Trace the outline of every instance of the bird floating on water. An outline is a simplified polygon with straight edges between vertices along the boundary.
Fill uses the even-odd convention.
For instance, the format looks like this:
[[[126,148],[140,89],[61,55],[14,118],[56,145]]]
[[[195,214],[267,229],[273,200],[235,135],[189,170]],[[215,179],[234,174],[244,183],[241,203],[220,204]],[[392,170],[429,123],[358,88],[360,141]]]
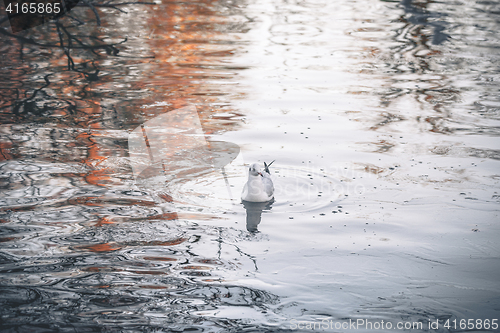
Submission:
[[[274,197],[274,186],[270,175],[269,166],[275,161],[273,161],[267,165],[264,161],[264,171],[261,171],[259,164],[257,163],[252,164],[249,168],[248,182],[244,186],[241,197],[242,201],[255,202],[266,202],[272,200]]]

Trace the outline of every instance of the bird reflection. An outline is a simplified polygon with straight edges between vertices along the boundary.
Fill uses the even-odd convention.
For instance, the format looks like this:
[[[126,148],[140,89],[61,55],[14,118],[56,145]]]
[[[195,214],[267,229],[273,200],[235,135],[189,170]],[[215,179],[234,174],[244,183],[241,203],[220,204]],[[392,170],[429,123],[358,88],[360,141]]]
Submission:
[[[267,211],[272,209],[272,205],[274,202],[274,198],[270,201],[264,202],[252,202],[241,200],[247,213],[246,218],[246,227],[248,231],[253,233],[258,232],[258,226],[261,221],[261,216],[263,211]]]

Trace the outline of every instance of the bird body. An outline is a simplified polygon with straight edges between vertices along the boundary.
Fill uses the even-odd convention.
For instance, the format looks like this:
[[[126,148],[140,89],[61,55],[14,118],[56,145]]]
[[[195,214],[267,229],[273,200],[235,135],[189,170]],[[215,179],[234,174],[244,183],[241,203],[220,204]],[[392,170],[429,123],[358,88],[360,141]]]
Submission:
[[[249,167],[249,171],[248,180],[243,189],[241,198],[243,201],[254,202],[266,202],[272,200],[274,197],[274,186],[270,174],[269,167],[274,161],[269,164],[269,165],[264,162],[265,170],[261,171],[258,163],[254,163]]]

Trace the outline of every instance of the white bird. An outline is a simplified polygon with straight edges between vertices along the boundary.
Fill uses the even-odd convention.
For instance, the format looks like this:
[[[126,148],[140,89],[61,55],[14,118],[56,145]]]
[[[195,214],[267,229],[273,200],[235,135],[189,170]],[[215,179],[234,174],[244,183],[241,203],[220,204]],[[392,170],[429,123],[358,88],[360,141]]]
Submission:
[[[274,197],[274,186],[270,175],[269,166],[275,161],[272,161],[269,165],[264,162],[265,167],[263,172],[262,172],[258,163],[252,164],[249,168],[249,174],[247,183],[244,186],[241,197],[242,201],[255,202],[266,202],[272,200]]]

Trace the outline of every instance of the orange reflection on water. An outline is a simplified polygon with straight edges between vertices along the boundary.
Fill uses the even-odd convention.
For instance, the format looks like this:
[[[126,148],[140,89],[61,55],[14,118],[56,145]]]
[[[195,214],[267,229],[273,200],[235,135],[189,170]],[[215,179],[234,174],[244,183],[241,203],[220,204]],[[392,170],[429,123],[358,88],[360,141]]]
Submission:
[[[10,152],[13,146],[11,142],[0,142],[0,161],[3,161],[12,159],[13,157]]]
[[[104,243],[102,244],[98,244],[81,246],[77,246],[74,248],[80,249],[87,250],[91,252],[110,252],[119,250],[123,247],[121,246],[120,246],[115,243]]]
[[[96,222],[95,226],[103,226],[109,224],[113,224],[115,223],[111,218],[107,217],[100,217],[98,221]]]
[[[163,241],[164,240],[144,241],[135,241],[115,243],[115,242],[104,243],[88,245],[82,245],[74,246],[75,249],[82,250],[86,250],[92,252],[110,252],[119,250],[125,247],[136,246],[172,246],[181,244],[189,239],[181,237],[179,238]]]
[[[7,70],[0,74],[0,81],[10,88],[1,91],[0,116],[3,124],[46,124],[47,134],[33,140],[45,142],[36,152],[30,151],[30,158],[35,155],[39,159],[60,162],[81,162],[89,167],[84,179],[88,184],[107,187],[122,182],[107,168],[94,168],[100,163],[111,157],[128,157],[128,149],[123,145],[108,147],[105,142],[113,141],[113,134],[103,140],[99,133],[109,128],[127,130],[147,121],[162,113],[190,104],[196,104],[204,132],[213,133],[230,130],[238,124],[229,117],[222,121],[215,121],[211,118],[214,112],[234,113],[230,106],[230,89],[214,82],[235,78],[237,68],[229,68],[226,60],[236,54],[239,46],[237,39],[227,33],[234,24],[234,18],[222,15],[217,9],[220,4],[214,0],[183,3],[168,1],[155,5],[141,5],[141,22],[131,22],[137,35],[120,44],[122,32],[129,28],[118,13],[102,16],[102,26],[107,28],[105,35],[90,22],[80,26],[74,26],[72,21],[64,16],[60,21],[71,35],[80,38],[81,44],[74,40],[72,49],[67,35],[63,34],[63,43],[71,57],[64,53],[58,33],[53,23],[26,31],[26,38],[51,47],[30,46],[29,52],[19,52],[19,44],[14,36],[0,35]],[[24,159],[31,142],[19,142],[14,138],[0,143],[0,160]],[[112,47],[103,47],[90,51],[81,45],[96,45],[104,40],[113,40],[119,43]],[[82,16],[93,18],[91,10],[82,8]],[[48,134],[52,128],[65,140],[58,141],[57,135]],[[122,52],[133,54],[137,51],[137,56],[121,56]],[[39,62],[44,66],[29,66],[25,64]],[[33,138],[32,132],[18,133]],[[136,71],[129,70],[134,66],[138,67]],[[234,112],[235,117],[242,116]]]

